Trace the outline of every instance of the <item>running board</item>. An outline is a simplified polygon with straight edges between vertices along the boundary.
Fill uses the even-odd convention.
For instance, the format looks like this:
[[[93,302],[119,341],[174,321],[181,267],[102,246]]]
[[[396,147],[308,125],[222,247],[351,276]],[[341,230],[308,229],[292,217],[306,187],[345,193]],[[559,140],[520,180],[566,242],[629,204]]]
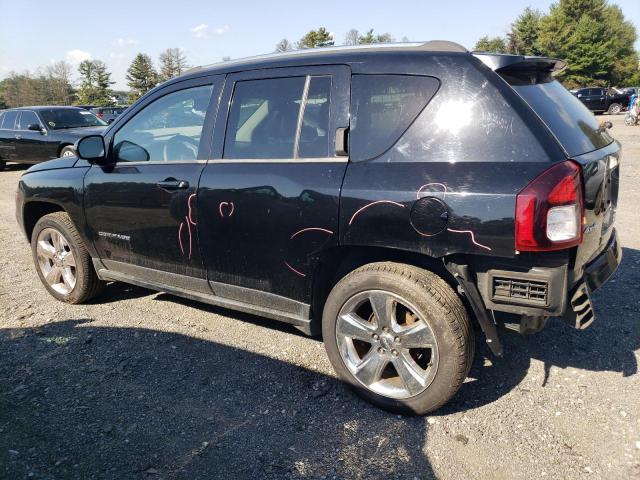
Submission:
[[[103,268],[98,268],[97,273],[99,278],[108,281],[118,281],[161,292],[216,306],[272,319],[291,324],[304,333],[312,336],[311,322],[311,318],[278,310],[251,304],[234,299],[230,299],[210,294],[178,287],[174,287],[164,284],[142,279],[112,270]]]

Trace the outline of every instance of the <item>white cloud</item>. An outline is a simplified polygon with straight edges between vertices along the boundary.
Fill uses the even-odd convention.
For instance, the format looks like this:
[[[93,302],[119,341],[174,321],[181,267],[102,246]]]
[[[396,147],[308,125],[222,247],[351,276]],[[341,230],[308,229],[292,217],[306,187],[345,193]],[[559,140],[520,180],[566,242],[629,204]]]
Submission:
[[[114,46],[120,47],[124,47],[136,45],[139,42],[135,39],[129,38],[117,38],[113,43]]]
[[[93,59],[91,53],[85,51],[79,50],[71,50],[66,52],[66,56],[65,57],[66,61],[70,63],[75,66],[79,65],[82,61],[87,60]]]
[[[214,35],[222,35],[228,32],[230,29],[229,25],[225,25],[221,27],[213,28],[206,24],[200,24],[190,29],[192,33],[195,38],[208,38]]]

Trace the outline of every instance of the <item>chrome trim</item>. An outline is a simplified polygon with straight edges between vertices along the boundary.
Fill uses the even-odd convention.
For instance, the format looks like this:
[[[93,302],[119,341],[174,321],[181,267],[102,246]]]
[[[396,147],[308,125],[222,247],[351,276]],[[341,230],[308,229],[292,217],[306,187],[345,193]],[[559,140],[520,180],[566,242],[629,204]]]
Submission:
[[[113,165],[118,166],[127,166],[150,165],[162,165],[191,164],[206,164],[209,160],[181,160],[179,161],[143,161],[127,162],[125,161],[117,162]]]
[[[231,163],[348,163],[348,157],[323,157],[321,158],[300,158],[278,159],[211,159],[210,162],[218,164]]]

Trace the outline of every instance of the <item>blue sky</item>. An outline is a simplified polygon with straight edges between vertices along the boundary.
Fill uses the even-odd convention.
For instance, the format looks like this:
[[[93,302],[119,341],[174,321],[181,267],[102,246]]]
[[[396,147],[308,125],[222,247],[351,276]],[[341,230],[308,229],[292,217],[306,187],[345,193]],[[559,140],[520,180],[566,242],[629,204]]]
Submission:
[[[190,64],[197,65],[219,62],[225,55],[235,58],[270,52],[282,37],[295,42],[310,29],[324,26],[333,33],[337,44],[342,42],[347,31],[353,27],[363,32],[373,27],[376,32],[389,32],[398,40],[405,36],[412,41],[435,39],[454,40],[471,49],[476,40],[483,35],[504,35],[517,15],[528,5],[545,11],[552,1],[502,0],[464,1],[453,2],[392,0],[381,2],[353,0],[279,1],[228,1],[156,0],[152,2],[128,1],[107,1],[96,2],[69,0],[0,0],[2,19],[0,30],[0,79],[12,71],[34,70],[53,61],[65,59],[76,65],[84,58],[101,59],[107,63],[118,88],[126,89],[125,71],[136,52],[148,53],[156,62],[159,53],[167,47],[180,47],[186,52]],[[632,21],[640,33],[640,0],[617,0],[627,18]],[[640,39],[635,46],[640,50]]]

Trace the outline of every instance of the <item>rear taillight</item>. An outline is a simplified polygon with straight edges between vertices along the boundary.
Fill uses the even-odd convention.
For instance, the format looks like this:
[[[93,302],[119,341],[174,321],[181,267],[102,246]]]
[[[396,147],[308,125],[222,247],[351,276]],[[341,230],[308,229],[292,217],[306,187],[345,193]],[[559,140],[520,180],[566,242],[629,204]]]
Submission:
[[[515,247],[517,251],[545,251],[562,249],[572,247],[582,243],[582,221],[584,210],[583,192],[579,165],[572,161],[566,161],[555,165],[543,172],[530,183],[516,196],[516,243]]]

